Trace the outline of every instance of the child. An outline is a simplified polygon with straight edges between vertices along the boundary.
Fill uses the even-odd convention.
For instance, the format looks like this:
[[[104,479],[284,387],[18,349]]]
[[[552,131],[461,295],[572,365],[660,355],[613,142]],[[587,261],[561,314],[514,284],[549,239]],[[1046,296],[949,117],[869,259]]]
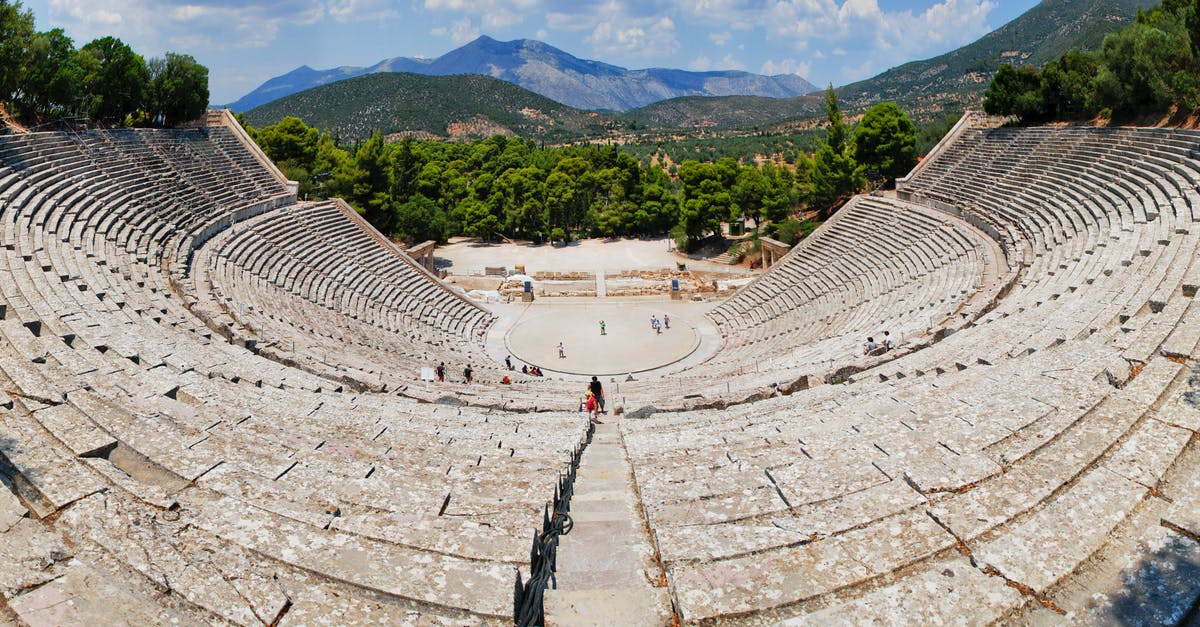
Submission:
[[[588,391],[586,395],[585,407],[588,413],[590,422],[593,424],[603,424],[598,418],[597,412],[598,414],[599,405],[597,400],[591,391]]]

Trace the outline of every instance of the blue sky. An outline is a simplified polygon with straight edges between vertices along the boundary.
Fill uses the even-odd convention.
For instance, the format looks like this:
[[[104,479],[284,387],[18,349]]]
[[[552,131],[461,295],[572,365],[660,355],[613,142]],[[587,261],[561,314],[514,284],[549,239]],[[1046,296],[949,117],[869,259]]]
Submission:
[[[504,40],[535,37],[577,56],[632,68],[739,69],[769,74],[796,73],[817,84],[846,84],[911,60],[928,58],[970,42],[1034,6],[1038,0],[610,0],[595,2],[559,0],[147,0],[24,0],[23,5],[33,10],[39,30],[62,26],[78,45],[105,34],[117,35],[147,57],[169,51],[190,53],[209,68],[213,104],[233,101],[265,80],[304,64],[317,68],[371,64],[392,56],[436,57],[483,34]]]

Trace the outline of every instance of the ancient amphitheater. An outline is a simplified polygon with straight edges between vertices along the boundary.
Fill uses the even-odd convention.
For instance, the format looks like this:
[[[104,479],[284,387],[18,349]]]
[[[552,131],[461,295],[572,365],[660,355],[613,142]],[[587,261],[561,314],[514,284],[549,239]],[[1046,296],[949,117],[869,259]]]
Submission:
[[[707,318],[723,342],[710,358],[662,377],[619,384],[626,412],[593,429],[576,409],[578,381],[516,376],[512,386],[496,385],[503,369],[484,349],[495,316],[443,286],[337,202],[301,203],[226,114],[213,113],[204,127],[172,131],[122,130],[0,135],[0,511],[0,624],[525,624],[1150,623],[1194,623],[1200,594],[1200,301],[1200,131],[1122,128],[1000,128],[997,121],[970,114],[892,194],[859,197],[764,276],[713,309]],[[425,385],[416,369],[440,361],[475,364],[477,382]],[[890,353],[862,356],[861,341],[884,328],[905,339]]]

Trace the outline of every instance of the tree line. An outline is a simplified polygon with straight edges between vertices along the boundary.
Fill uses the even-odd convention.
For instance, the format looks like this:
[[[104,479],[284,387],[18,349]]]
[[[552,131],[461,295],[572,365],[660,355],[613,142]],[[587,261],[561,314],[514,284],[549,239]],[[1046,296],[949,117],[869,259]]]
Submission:
[[[1040,68],[1005,65],[999,69],[986,91],[983,105],[986,112],[997,115],[1014,115],[1023,123],[1038,123],[1053,120],[1082,120],[1096,117],[1126,119],[1141,115],[1166,113],[1175,105],[1180,111],[1191,112],[1200,101],[1200,0],[1166,0],[1148,10],[1140,10],[1133,23],[1105,37],[1100,49],[1093,52],[1069,51]]]
[[[406,136],[390,143],[378,132],[356,146],[343,147],[330,133],[313,128],[294,116],[258,130],[242,121],[248,132],[288,178],[298,181],[303,198],[343,197],[382,233],[410,242],[464,235],[491,241],[501,237],[546,241],[568,241],[574,237],[673,236],[684,250],[721,231],[722,223],[779,223],[806,208],[827,208],[863,189],[870,177],[879,181],[905,174],[915,163],[916,130],[908,116],[893,103],[884,103],[869,110],[851,136],[831,88],[826,99],[829,127],[814,156],[797,154],[793,166],[768,162],[758,165],[726,157],[712,161],[684,160],[670,172],[609,145],[542,147],[529,140],[500,136],[464,143],[419,140]]]
[[[98,38],[77,49],[72,39],[59,28],[36,32],[32,12],[23,9],[19,0],[0,0],[0,101],[18,119],[33,124],[64,117],[82,117],[108,124],[172,125],[196,119],[205,112],[209,99],[208,70],[189,55],[168,52],[163,57],[146,60],[118,38],[107,36]]]

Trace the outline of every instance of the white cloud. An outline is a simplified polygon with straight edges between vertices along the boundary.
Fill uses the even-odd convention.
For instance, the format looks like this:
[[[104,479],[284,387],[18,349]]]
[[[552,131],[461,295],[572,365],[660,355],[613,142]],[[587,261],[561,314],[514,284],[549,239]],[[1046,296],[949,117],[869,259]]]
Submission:
[[[806,61],[800,61],[790,58],[775,60],[767,59],[760,68],[759,73],[767,75],[790,74],[794,74],[804,77],[808,76],[811,71],[811,63]]]
[[[325,15],[325,9],[319,0],[277,0],[238,2],[231,0],[193,0],[186,4],[163,0],[49,0],[49,12],[52,24],[66,27],[75,37],[80,45],[93,38],[110,34],[119,37],[143,54],[158,54],[167,50],[207,50],[246,47],[259,47],[271,44],[284,26],[315,23]],[[338,3],[344,10],[358,0],[344,0]]]
[[[726,70],[745,70],[746,66],[738,60],[734,58],[732,54],[727,54],[720,60],[715,62],[703,55],[698,56],[689,63],[688,68],[695,71]]]
[[[867,47],[875,54],[892,51],[914,54],[966,43],[987,32],[986,16],[999,5],[991,0],[943,0],[916,14],[911,11],[886,12],[879,7],[877,0],[846,0],[840,5],[833,0],[785,0],[769,5],[761,22],[770,37],[787,41],[800,47],[817,40],[833,43],[848,47]]]
[[[674,34],[675,24],[669,17],[664,16],[659,18],[612,19],[597,24],[586,40],[597,51],[604,54],[645,57],[659,57],[671,54],[678,49],[679,43]]]
[[[453,22],[450,27],[438,27],[431,30],[431,34],[436,36],[449,37],[452,42],[459,45],[467,43],[479,37],[481,33],[479,28],[473,25],[469,18],[462,18]]]
[[[707,36],[708,40],[718,47],[723,47],[730,41],[732,37],[731,33],[727,32],[710,32]]]
[[[331,0],[328,5],[328,13],[339,22],[364,21],[370,20],[375,21],[395,18],[400,16],[392,0]]]
[[[525,16],[540,12],[541,0],[423,0],[423,6],[427,11],[456,13],[461,14],[466,18],[476,19],[485,29],[500,29],[524,22]]]

